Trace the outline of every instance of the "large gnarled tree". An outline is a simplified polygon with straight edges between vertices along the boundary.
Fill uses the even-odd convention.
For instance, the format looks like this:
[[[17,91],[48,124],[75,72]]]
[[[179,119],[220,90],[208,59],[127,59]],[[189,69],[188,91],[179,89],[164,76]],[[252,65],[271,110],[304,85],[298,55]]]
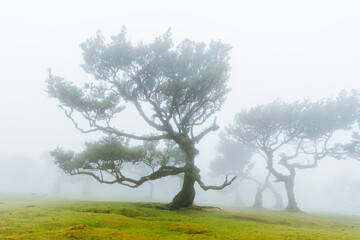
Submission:
[[[297,169],[304,169],[315,168],[320,160],[327,156],[331,156],[333,145],[329,146],[329,142],[336,131],[349,128],[353,124],[357,117],[358,101],[358,94],[354,92],[351,93],[341,92],[336,100],[328,99],[316,102],[305,101],[301,102],[287,103],[277,100],[267,105],[258,106],[248,110],[244,110],[237,114],[234,124],[228,128],[229,134],[242,143],[254,149],[266,160],[268,169],[277,181],[284,183],[288,199],[287,211],[300,211],[297,204],[294,192],[295,177]]]
[[[108,144],[114,144],[116,153],[109,158],[92,150],[92,154],[87,154],[88,148],[84,153],[76,154],[59,149],[54,151],[53,155],[61,167],[70,174],[87,174],[102,182],[117,183],[132,187],[137,187],[147,181],[153,180],[172,175],[183,173],[184,179],[182,188],[169,205],[170,210],[189,206],[193,204],[195,193],[194,185],[196,181],[204,190],[213,189],[221,189],[230,184],[235,179],[227,180],[220,186],[207,186],[203,183],[199,174],[199,170],[195,165],[195,158],[198,153],[196,145],[205,135],[218,129],[214,116],[215,112],[219,111],[229,90],[226,84],[228,79],[230,70],[228,53],[231,47],[218,41],[213,41],[208,45],[185,40],[174,48],[169,31],[148,44],[140,43],[134,46],[126,37],[125,28],[120,34],[112,37],[110,42],[106,42],[104,38],[100,33],[81,44],[84,60],[83,69],[94,77],[94,81],[86,84],[81,88],[49,72],[47,80],[47,91],[50,97],[58,99],[66,115],[74,124],[77,129],[84,133],[98,131],[118,137],[129,139],[142,140],[146,142],[167,140],[175,143],[185,154],[185,164],[178,166],[163,164],[157,164],[149,175],[134,179],[124,176],[120,162],[135,163],[141,161],[148,161],[149,151],[130,148],[122,143],[119,139],[108,142],[104,140],[95,144],[100,144],[101,148],[108,148]],[[121,120],[126,118],[126,105],[133,105],[145,123],[155,131],[150,135],[135,135],[121,128]],[[79,116],[87,121],[88,126],[84,127],[79,124]],[[107,177],[113,178],[105,181],[104,171],[108,171]],[[94,147],[91,143],[88,147]]]

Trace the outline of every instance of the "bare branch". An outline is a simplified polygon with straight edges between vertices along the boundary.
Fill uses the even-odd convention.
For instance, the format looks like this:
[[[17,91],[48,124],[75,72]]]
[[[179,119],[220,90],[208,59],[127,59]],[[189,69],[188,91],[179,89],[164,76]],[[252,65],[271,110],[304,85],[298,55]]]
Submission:
[[[254,182],[259,186],[263,185],[256,179],[252,177],[248,176],[243,176],[243,178],[242,176],[240,180],[242,181],[245,180],[249,180]]]
[[[165,131],[164,127],[160,125],[159,125],[152,121],[147,117],[138,101],[134,100],[135,101],[132,101],[136,108],[139,113],[144,120],[151,126],[160,131]]]
[[[196,136],[194,138],[194,142],[197,143],[207,134],[212,131],[215,131],[220,127],[216,125],[216,118],[215,118],[213,123],[212,126],[209,127]]]
[[[132,134],[122,132],[114,128],[109,126],[109,125],[105,127],[103,126],[97,125],[95,122],[89,123],[94,128],[88,129],[90,130],[85,130],[79,127],[78,123],[76,122],[72,116],[73,112],[73,109],[71,108],[69,113],[62,105],[58,106],[63,110],[65,114],[73,123],[76,129],[83,133],[88,133],[98,131],[102,131],[107,133],[114,134],[118,136],[139,140],[153,141],[165,139],[169,139],[170,135],[168,134],[159,135],[151,136],[139,136]],[[87,117],[86,119],[90,121]]]
[[[299,163],[295,163],[290,165],[291,167],[299,169],[309,169],[317,167],[317,162],[319,161],[315,158],[313,163],[311,164],[304,165]]]
[[[93,129],[85,130],[79,127],[77,122],[76,122],[72,116],[73,112],[73,108],[70,108],[70,112],[69,112],[61,105],[58,106],[62,109],[63,109],[63,110],[65,114],[73,123],[76,129],[77,129],[81,132],[84,133],[88,133],[97,131],[100,129],[95,129],[95,128]]]
[[[104,179],[101,172],[101,177],[97,176],[94,172],[90,172],[78,170],[73,172],[70,172],[71,175],[87,175],[91,176],[101,183],[112,184],[118,183],[132,188],[136,188],[148,181],[159,179],[166,176],[175,175],[185,172],[185,167],[179,168],[171,166],[162,166],[156,171],[146,176],[141,177],[139,180],[137,180],[123,176],[121,173],[116,173],[116,177],[113,181],[104,180]]]
[[[287,168],[291,167],[292,166],[294,165],[291,165],[287,162],[289,161],[296,158],[300,153],[300,149],[302,148],[303,144],[303,139],[300,139],[298,143],[297,142],[297,147],[295,151],[292,155],[288,155],[282,154],[279,163]]]
[[[219,186],[206,186],[201,180],[201,178],[198,172],[195,177],[196,180],[202,189],[206,191],[210,189],[215,190],[220,190],[231,184],[236,178],[236,176],[235,176],[229,181],[228,182],[228,177],[227,175],[223,184]]]

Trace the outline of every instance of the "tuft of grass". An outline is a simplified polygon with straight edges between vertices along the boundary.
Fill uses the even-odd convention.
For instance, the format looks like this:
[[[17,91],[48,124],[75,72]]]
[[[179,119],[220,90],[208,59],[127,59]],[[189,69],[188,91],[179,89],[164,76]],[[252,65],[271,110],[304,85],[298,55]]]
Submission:
[[[268,240],[357,240],[360,235],[360,217],[339,215],[330,215],[260,211],[245,209],[223,211],[216,208],[206,207],[197,207],[175,211],[167,211],[164,203],[141,203],[129,202],[77,201],[44,197],[39,196],[34,198],[18,200],[0,199],[4,203],[0,205],[0,239],[95,239],[209,239]]]

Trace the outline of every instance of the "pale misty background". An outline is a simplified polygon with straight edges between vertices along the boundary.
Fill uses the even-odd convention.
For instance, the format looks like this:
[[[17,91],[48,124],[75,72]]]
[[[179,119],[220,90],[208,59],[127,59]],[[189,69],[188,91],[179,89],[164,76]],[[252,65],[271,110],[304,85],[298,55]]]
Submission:
[[[76,0],[51,1],[41,0],[27,1],[26,0],[0,1],[0,107],[1,111],[0,126],[0,194],[23,193],[135,197],[145,198],[150,190],[149,184],[138,189],[127,189],[118,185],[112,186],[98,184],[86,177],[72,178],[57,170],[47,153],[58,146],[68,149],[81,150],[85,141],[97,139],[101,134],[80,134],[65,116],[55,100],[48,98],[45,89],[45,80],[49,66],[57,74],[68,80],[80,83],[92,77],[81,70],[82,56],[79,44],[91,37],[99,30],[107,37],[119,33],[123,25],[127,27],[128,37],[135,43],[141,40],[147,42],[164,33],[170,28],[176,45],[186,37],[194,41],[208,42],[220,39],[233,47],[230,53],[232,70],[229,85],[232,89],[221,112],[216,113],[221,130],[203,139],[198,146],[200,153],[196,160],[204,179],[209,183],[220,183],[222,179],[211,179],[208,174],[208,163],[215,158],[218,133],[233,121],[234,115],[242,109],[268,103],[278,97],[289,102],[309,98],[313,100],[334,96],[341,90],[360,89],[360,1],[299,0],[197,1],[152,1]],[[360,163],[353,160],[341,161],[323,159],[317,169],[298,171],[295,189],[299,207],[306,211],[322,211],[360,214]],[[198,188],[195,203],[227,205],[235,202],[228,190],[204,192]],[[154,183],[154,199],[170,201],[181,185],[177,178],[160,180],[159,187]],[[134,115],[121,119],[124,129],[143,132],[148,130]],[[240,188],[245,205],[251,205],[257,188],[253,185],[245,184]],[[261,177],[263,167],[259,163],[254,176]],[[272,206],[271,197],[265,199],[265,206]],[[276,188],[284,194],[283,186],[277,183]]]

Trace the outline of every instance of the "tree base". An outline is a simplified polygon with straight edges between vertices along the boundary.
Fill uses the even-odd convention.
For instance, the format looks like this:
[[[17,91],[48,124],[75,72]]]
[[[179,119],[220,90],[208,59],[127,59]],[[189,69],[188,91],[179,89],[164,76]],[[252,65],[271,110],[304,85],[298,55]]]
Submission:
[[[181,208],[186,208],[192,206],[193,203],[195,198],[195,192],[194,185],[195,181],[193,179],[190,174],[185,174],[184,178],[184,182],[183,186],[181,190],[173,199],[171,203],[167,204],[167,207],[171,210],[177,210]]]
[[[299,213],[303,211],[296,206],[287,206],[285,209],[286,212],[298,212]]]
[[[177,210],[181,208],[187,208],[192,206],[193,204],[194,199],[195,195],[195,190],[193,195],[186,195],[181,191],[175,196],[172,202],[166,205],[169,209],[170,210]]]

